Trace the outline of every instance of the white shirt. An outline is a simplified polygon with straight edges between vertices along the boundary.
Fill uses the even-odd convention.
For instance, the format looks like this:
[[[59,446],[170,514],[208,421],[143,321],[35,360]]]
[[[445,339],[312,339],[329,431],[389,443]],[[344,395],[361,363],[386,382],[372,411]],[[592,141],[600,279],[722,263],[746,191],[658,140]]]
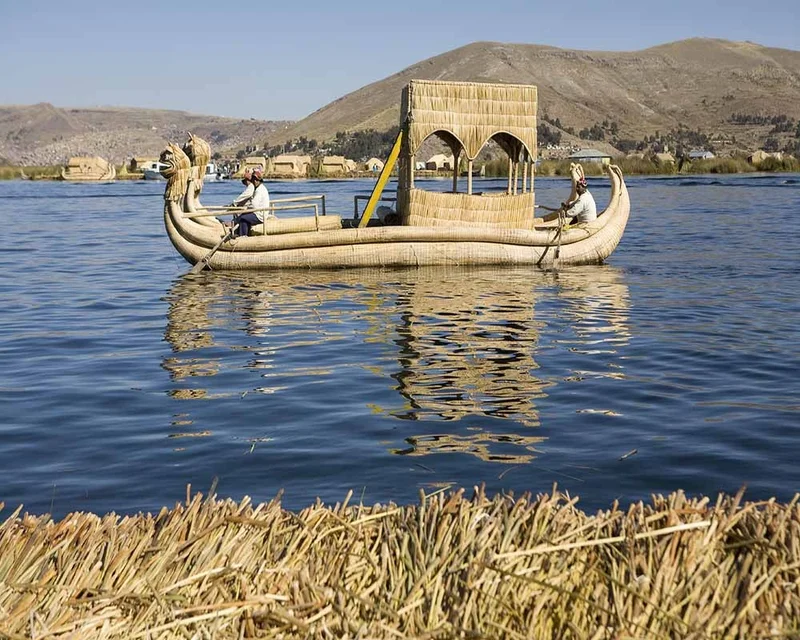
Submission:
[[[578,223],[590,222],[597,219],[596,204],[592,195],[587,191],[586,191],[578,197],[568,213],[577,218]]]
[[[242,193],[233,200],[233,206],[245,206],[253,196],[254,191],[254,187],[252,183],[248,182],[247,186]]]
[[[275,216],[269,211],[270,203],[270,198],[269,193],[265,185],[262,182],[254,191],[251,203],[250,205],[259,220],[263,222],[265,217],[270,218]]]

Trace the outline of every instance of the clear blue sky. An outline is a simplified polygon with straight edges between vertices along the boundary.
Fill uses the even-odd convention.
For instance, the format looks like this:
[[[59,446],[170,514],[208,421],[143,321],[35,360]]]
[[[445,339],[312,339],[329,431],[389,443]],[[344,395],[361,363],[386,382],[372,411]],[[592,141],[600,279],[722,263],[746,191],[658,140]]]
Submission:
[[[773,47],[800,50],[800,4],[795,0],[591,0],[541,1],[533,0],[458,0],[418,2],[347,0],[265,0],[251,5],[201,0],[192,3],[173,0],[127,2],[0,0],[0,104],[29,104],[46,101],[59,106],[125,106],[178,109],[204,114],[265,119],[300,119],[333,100],[427,58],[478,40],[551,45],[565,48],[630,51],[696,36],[750,41]]]

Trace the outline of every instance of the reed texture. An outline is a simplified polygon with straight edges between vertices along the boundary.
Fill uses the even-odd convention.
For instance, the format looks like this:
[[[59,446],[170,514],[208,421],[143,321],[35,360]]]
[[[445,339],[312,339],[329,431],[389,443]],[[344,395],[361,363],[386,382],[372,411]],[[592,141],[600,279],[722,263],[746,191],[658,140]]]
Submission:
[[[72,513],[59,522],[14,512],[0,526],[0,638],[219,638],[728,638],[795,637],[800,614],[800,512],[797,501],[743,503],[740,495],[690,499],[680,492],[621,509],[616,505],[590,516],[576,507],[577,500],[554,490],[538,497],[488,496],[478,488],[470,500],[459,493],[423,495],[417,505],[349,505],[349,498],[331,507],[318,503],[296,513],[282,509],[279,498],[255,507],[246,496],[240,503],[197,495],[161,513],[127,516]]]
[[[508,146],[507,151],[521,151],[512,141],[522,142],[530,157],[536,157],[537,113],[538,95],[536,86],[524,85],[418,80],[412,80],[404,89],[401,101],[401,120],[406,122],[408,137],[409,152],[414,155],[426,138],[437,132],[446,132],[459,141],[468,159],[475,159],[486,142],[495,136],[500,146]]]
[[[430,227],[473,227],[532,230],[534,226],[535,197],[533,192],[511,195],[503,193],[491,196],[460,193],[443,193],[413,189],[409,193],[409,204],[406,215],[402,220],[402,224],[409,226]]]

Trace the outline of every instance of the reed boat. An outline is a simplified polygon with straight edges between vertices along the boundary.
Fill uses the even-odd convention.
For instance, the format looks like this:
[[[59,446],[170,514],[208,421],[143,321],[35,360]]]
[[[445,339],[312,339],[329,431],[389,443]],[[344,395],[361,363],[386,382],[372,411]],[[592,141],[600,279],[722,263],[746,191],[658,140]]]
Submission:
[[[116,170],[113,164],[107,160],[98,156],[78,156],[70,158],[66,166],[61,169],[61,179],[67,181],[82,182],[113,181],[116,177]]]
[[[534,162],[536,151],[537,87],[521,85],[411,80],[402,92],[400,133],[362,214],[349,219],[327,214],[324,195],[271,201],[273,211],[313,207],[314,216],[270,219],[254,228],[248,237],[233,238],[218,217],[232,212],[215,210],[200,204],[203,178],[210,155],[209,143],[193,135],[182,148],[172,142],[161,155],[166,180],[164,219],[168,236],[179,253],[198,270],[381,267],[455,265],[533,265],[544,267],[603,263],[613,252],[624,233],[631,207],[622,171],[614,164],[606,167],[611,189],[609,203],[595,221],[570,226],[562,210],[537,218],[534,188]],[[430,136],[436,136],[450,147],[455,157],[452,192],[432,192],[414,186],[415,154]],[[508,154],[508,187],[500,193],[474,193],[473,161],[490,139]],[[396,164],[397,174],[396,212],[380,219],[373,214]],[[573,197],[576,183],[584,174],[580,164],[571,165]],[[460,158],[466,158],[466,185],[458,185]]]

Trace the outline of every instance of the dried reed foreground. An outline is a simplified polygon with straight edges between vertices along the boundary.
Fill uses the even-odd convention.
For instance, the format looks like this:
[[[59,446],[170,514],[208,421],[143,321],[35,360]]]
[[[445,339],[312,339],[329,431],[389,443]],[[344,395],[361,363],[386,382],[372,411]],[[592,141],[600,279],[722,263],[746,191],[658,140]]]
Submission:
[[[554,488],[553,494],[531,498],[488,497],[479,489],[469,501],[459,494],[422,496],[418,506],[315,505],[295,514],[281,508],[279,499],[254,507],[246,497],[241,503],[196,497],[159,514],[128,517],[74,513],[60,522],[15,513],[0,526],[0,638],[407,638],[718,638],[797,637],[800,614],[800,509],[796,498],[788,505],[772,501],[742,504],[742,496],[720,496],[715,503],[677,493],[620,511],[617,506],[589,517]]]

